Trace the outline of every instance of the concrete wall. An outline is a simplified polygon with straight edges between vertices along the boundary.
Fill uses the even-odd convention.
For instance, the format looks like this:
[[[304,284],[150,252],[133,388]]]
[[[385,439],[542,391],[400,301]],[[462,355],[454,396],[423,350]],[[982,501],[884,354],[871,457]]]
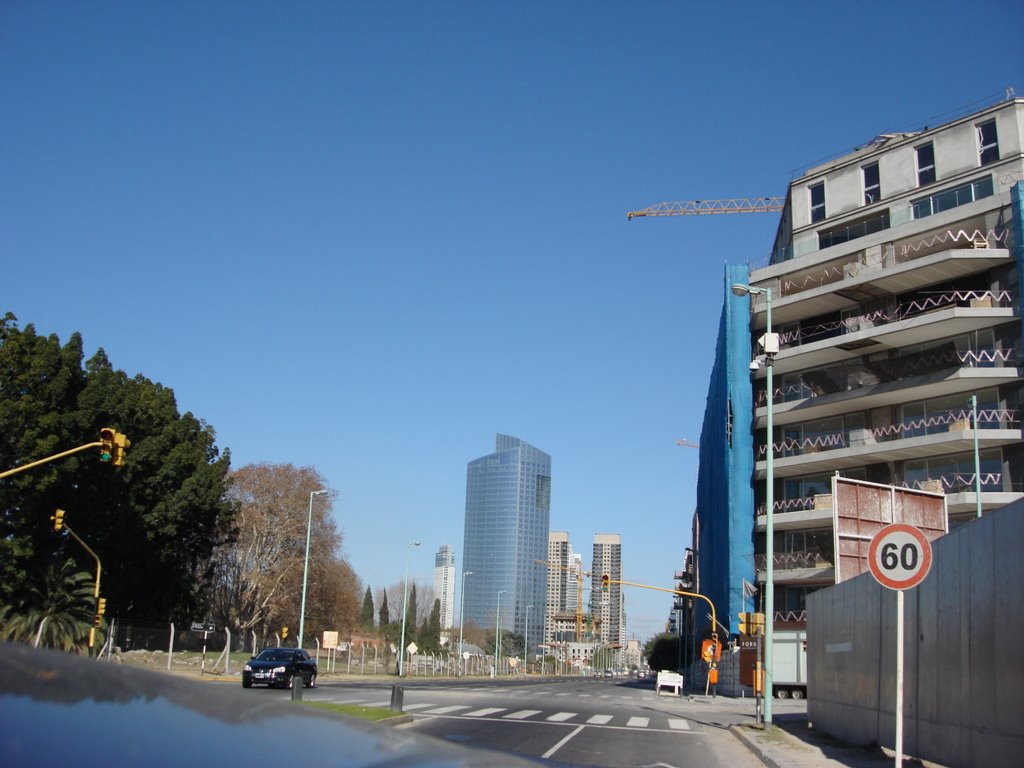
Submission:
[[[1024,502],[1018,502],[975,520],[932,542],[933,562],[928,576],[918,587],[904,592],[904,754],[950,766],[1020,766],[1024,747]],[[868,573],[808,596],[808,715],[814,727],[851,743],[895,746],[895,640],[897,613],[896,592],[883,587]]]

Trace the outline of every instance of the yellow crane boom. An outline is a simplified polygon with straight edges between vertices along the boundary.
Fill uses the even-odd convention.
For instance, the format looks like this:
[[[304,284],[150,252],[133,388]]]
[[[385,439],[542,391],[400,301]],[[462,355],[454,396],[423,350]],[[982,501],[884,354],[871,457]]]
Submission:
[[[727,214],[734,213],[781,212],[785,207],[785,197],[753,197],[745,198],[664,202],[640,210],[627,213],[627,220],[642,217],[692,215]]]

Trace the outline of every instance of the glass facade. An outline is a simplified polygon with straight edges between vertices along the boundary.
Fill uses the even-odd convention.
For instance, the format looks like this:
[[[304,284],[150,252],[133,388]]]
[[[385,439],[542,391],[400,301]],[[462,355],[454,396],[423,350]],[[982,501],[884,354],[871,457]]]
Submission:
[[[529,632],[536,638],[541,633],[546,595],[547,571],[539,562],[547,558],[551,488],[551,456],[518,438],[498,434],[495,452],[468,463],[464,532],[464,569],[472,572],[465,584],[465,621],[494,632],[500,591],[500,626],[521,635],[525,634],[528,604],[534,625]]]

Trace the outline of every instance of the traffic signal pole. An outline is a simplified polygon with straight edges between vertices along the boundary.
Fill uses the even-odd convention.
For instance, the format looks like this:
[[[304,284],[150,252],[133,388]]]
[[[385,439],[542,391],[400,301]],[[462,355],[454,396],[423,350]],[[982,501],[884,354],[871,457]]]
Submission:
[[[0,473],[0,479],[70,456],[92,448],[101,448],[100,460],[106,462],[110,462],[117,466],[122,466],[125,452],[131,443],[127,436],[109,427],[100,430],[101,440],[89,443],[77,447]]]
[[[716,610],[714,604],[707,596],[697,593],[671,589],[619,580],[606,579],[603,575],[602,583],[609,583],[648,589],[670,593],[675,595],[693,597],[699,598],[707,602],[710,607],[712,616],[712,637],[717,643],[717,628],[718,624]]]
[[[95,442],[86,444],[70,450],[50,456],[28,464],[5,471],[0,474],[0,478],[4,478],[71,455],[93,448],[101,448],[104,444],[101,440]]]
[[[97,554],[65,523],[61,527],[69,533],[94,559],[96,563],[96,572],[94,586],[94,598],[96,609],[94,625],[90,628],[88,645],[90,657],[94,647],[96,627],[101,620],[102,613],[99,609],[101,603],[100,592],[101,571],[102,569],[100,560]]]

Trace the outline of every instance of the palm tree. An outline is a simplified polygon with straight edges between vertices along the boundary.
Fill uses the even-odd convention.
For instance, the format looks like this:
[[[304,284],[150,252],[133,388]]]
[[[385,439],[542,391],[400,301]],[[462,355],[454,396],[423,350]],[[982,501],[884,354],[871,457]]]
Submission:
[[[74,561],[69,559],[59,565],[50,562],[39,584],[30,588],[25,605],[19,613],[9,607],[0,610],[0,638],[29,643],[36,643],[66,651],[83,651],[87,646],[88,631],[93,622],[95,607],[93,577],[86,572],[76,571]]]

